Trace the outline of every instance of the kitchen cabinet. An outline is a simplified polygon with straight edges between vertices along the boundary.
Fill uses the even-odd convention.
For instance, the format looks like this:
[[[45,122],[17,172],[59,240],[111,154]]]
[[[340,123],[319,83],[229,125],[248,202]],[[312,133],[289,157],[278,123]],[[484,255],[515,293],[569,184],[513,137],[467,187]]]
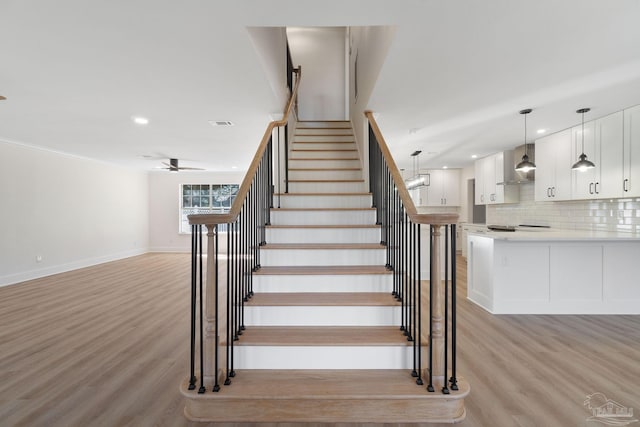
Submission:
[[[636,263],[640,253],[640,239],[629,233],[608,233],[604,232],[551,230],[547,231],[518,231],[509,233],[489,232],[481,234],[470,232],[468,236],[467,261],[467,298],[495,314],[640,314],[640,288],[637,284]]]
[[[640,197],[640,105],[629,109],[624,110],[623,115],[624,130],[623,131],[623,170],[622,197]]]
[[[515,180],[515,163],[513,157],[513,151],[504,151],[475,161],[475,205],[490,204],[513,203],[519,202],[519,187],[508,183]]]
[[[476,205],[485,205],[485,195],[484,191],[485,185],[485,165],[488,161],[488,158],[482,158],[475,161],[475,190],[474,199]]]
[[[457,169],[444,169],[442,170],[427,170],[426,172],[429,176],[429,184],[418,188],[412,191],[412,198],[417,206],[427,206],[431,207],[442,206],[460,206],[460,171]]]
[[[535,201],[546,201],[571,200],[572,174],[571,167],[575,159],[573,159],[572,140],[572,130],[568,129],[539,139],[535,141],[536,157]]]
[[[584,152],[589,160],[595,164],[595,168],[584,170],[586,171],[572,170],[572,199],[585,199],[614,198],[623,196],[623,112],[621,111],[596,120],[585,122],[584,127]],[[582,151],[582,125],[572,128],[573,159],[577,160]]]

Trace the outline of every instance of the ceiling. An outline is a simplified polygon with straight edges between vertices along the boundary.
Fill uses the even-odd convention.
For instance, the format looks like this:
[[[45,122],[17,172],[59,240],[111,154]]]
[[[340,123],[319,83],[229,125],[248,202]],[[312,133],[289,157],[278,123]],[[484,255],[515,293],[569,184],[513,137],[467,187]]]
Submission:
[[[398,29],[367,107],[377,113],[379,124],[400,167],[411,168],[410,153],[422,149],[422,167],[460,167],[470,164],[472,153],[481,156],[523,143],[523,122],[518,110],[534,108],[528,119],[529,139],[536,138],[535,130],[543,128],[552,133],[580,122],[576,109],[590,106],[589,120],[640,103],[640,2],[636,0],[537,0],[403,0],[301,1],[297,0],[171,1],[4,0],[0,1],[0,94],[8,98],[0,102],[0,140],[53,150],[149,171],[171,156],[180,158],[182,166],[195,166],[217,171],[247,168],[271,114],[283,108],[270,84],[246,27],[255,26],[347,26],[394,25]],[[209,121],[232,120],[233,127],[212,127]],[[146,127],[131,122],[134,115],[150,118]]]

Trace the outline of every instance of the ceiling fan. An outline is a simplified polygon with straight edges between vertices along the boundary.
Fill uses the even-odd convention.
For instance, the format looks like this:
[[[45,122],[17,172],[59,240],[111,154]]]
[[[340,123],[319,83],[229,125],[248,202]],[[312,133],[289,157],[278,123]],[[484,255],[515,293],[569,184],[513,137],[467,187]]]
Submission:
[[[203,168],[189,167],[183,167],[179,166],[179,164],[178,159],[172,158],[173,159],[169,159],[169,163],[163,162],[162,162],[166,167],[159,168],[162,169],[168,170],[171,172],[177,172],[181,170],[204,170]]]

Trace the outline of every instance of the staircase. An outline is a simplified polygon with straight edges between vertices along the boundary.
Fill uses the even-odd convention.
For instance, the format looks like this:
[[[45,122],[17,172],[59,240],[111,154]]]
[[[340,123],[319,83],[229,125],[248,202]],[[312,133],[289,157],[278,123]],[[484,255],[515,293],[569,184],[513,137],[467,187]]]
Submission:
[[[428,392],[425,385],[416,385],[413,340],[409,341],[399,326],[402,322],[402,305],[393,295],[393,274],[385,267],[387,251],[382,243],[376,210],[364,179],[350,122],[298,122],[288,161],[288,193],[274,194],[270,220],[264,231],[265,239],[259,250],[260,267],[252,275],[252,294],[244,304],[242,335],[234,343],[233,367],[235,376],[217,392],[196,393],[188,389],[188,380],[180,387],[186,398],[185,414],[190,420],[222,422],[374,422],[378,423],[455,422],[464,419],[464,399],[470,388],[461,379],[459,390],[447,394]],[[427,351],[422,350],[422,366],[428,366]]]

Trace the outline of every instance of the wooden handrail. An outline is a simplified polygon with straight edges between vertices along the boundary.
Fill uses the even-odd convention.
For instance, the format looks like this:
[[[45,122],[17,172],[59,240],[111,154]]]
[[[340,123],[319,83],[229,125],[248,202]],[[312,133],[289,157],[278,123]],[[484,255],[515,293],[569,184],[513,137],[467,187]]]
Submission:
[[[372,111],[363,112],[369,121],[372,130],[376,137],[379,147],[391,173],[395,186],[406,211],[412,223],[438,225],[443,225],[456,223],[459,217],[458,213],[433,213],[425,214],[418,213],[404,182],[399,170],[391,154],[379,128],[376,122]]]
[[[301,78],[301,65],[293,70],[297,75],[296,82],[291,95],[284,110],[283,119],[276,121],[272,121],[269,123],[254,157],[240,187],[235,199],[228,213],[220,214],[196,214],[188,215],[189,224],[202,224],[206,225],[232,223],[236,220],[240,212],[253,181],[261,160],[271,137],[273,129],[277,127],[286,125],[290,114],[296,99]]]

